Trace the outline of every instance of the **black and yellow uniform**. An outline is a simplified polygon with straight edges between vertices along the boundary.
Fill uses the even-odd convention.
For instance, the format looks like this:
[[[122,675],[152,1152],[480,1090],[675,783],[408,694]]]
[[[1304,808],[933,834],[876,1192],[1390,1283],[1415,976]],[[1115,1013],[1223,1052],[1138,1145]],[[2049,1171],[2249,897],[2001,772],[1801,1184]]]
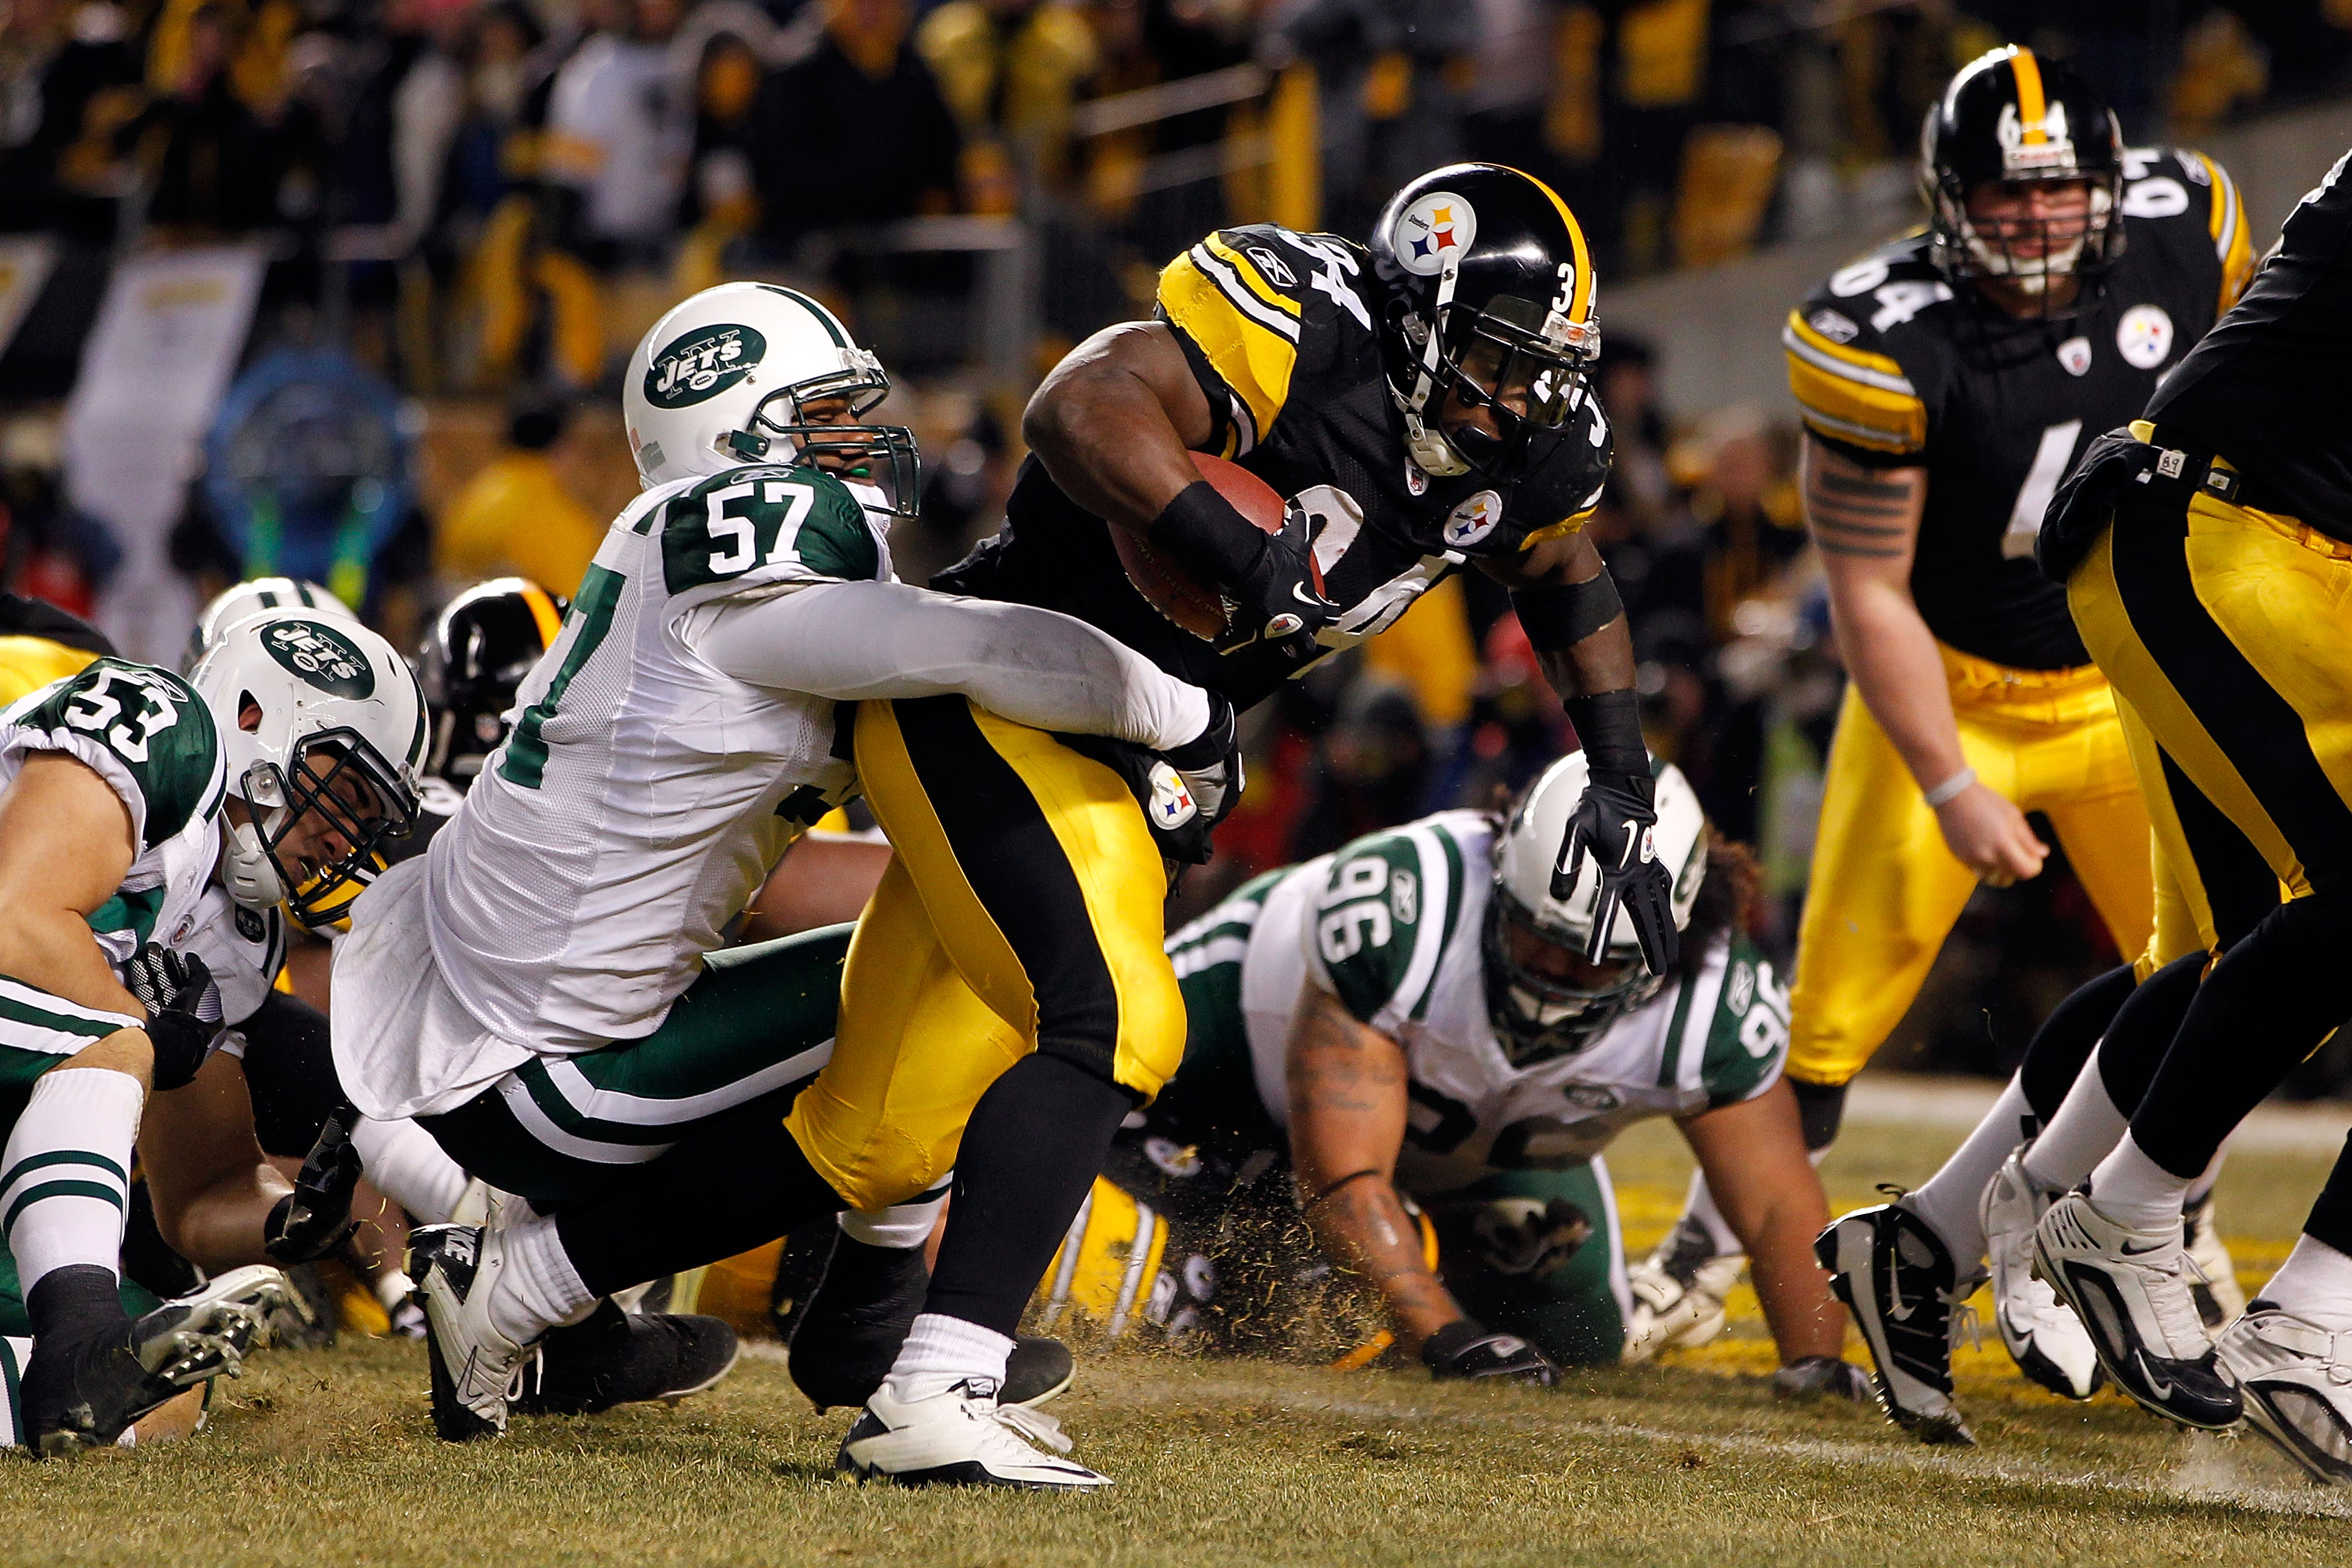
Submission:
[[[97,659],[114,652],[105,636],[79,619],[44,601],[0,592],[0,706],[53,682],[79,673]]]
[[[2139,405],[2243,288],[2252,258],[2238,190],[2216,162],[2194,152],[2158,149],[2124,154],[2123,250],[2078,314],[2059,320],[2013,319],[1943,277],[1925,234],[1890,244],[1834,275],[1790,315],[1783,334],[1792,388],[1812,437],[1868,466],[1925,468],[1927,488],[1909,583],[1918,612],[1941,645],[1963,755],[1979,780],[2022,809],[2044,812],[2121,951],[2161,961],[2198,943],[2194,921],[2168,918],[2200,900],[2152,893],[2147,824],[2113,696],[2076,633],[2063,594],[2037,571],[2032,555],[2043,512],[2079,451]],[[1849,687],[1831,754],[1818,843],[1800,937],[1790,1075],[1807,1083],[1841,1085],[1859,1071],[1906,1009],[1976,883],[1955,857],[1885,731]]]
[[[818,1171],[854,1204],[888,1203],[931,1184],[954,1162],[965,1114],[1000,1072],[1033,1050],[1061,1057],[1147,1101],[1178,1067],[1185,1043],[1185,1009],[1163,952],[1165,876],[1155,838],[1121,773],[1041,732],[1009,723],[957,697],[860,704],[855,753],[866,797],[898,855],[861,922],[847,964],[838,1050],[825,1071],[794,1108],[790,1125]],[[1364,248],[1339,238],[1258,225],[1213,234],[1169,266],[1160,277],[1159,313],[1173,330],[1218,422],[1213,444],[1307,512],[1327,591],[1342,612],[1317,639],[1328,653],[1391,626],[1428,588],[1476,558],[1504,558],[1582,526],[1607,473],[1611,445],[1605,417],[1589,394],[1561,429],[1536,434],[1540,455],[1522,480],[1429,476],[1408,458],[1402,421],[1384,380],[1377,290]],[[1089,622],[1173,673],[1247,708],[1300,667],[1263,643],[1224,654],[1162,618],[1128,582],[1104,521],[1077,507],[1033,458],[1014,489],[1003,531],[931,584],[951,592],[1056,610]],[[1570,315],[1589,319],[1591,277],[1579,238]]]

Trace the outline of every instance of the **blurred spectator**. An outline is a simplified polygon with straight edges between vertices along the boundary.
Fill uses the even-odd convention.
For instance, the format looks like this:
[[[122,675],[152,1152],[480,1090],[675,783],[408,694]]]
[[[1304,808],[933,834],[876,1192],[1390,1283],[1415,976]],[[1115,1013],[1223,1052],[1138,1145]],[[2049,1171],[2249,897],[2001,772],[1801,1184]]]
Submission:
[[[582,204],[581,230],[593,258],[607,264],[654,259],[664,250],[677,218],[691,132],[689,108],[674,87],[666,47],[682,20],[684,0],[630,0],[625,12],[599,14],[603,28],[585,39],[555,76],[550,97],[542,154],[548,177],[577,193]]]
[[[1319,737],[1304,781],[1304,802],[1294,825],[1287,858],[1295,862],[1328,852],[1363,834],[1410,820],[1423,808],[1431,760],[1427,738],[1409,691],[1379,679],[1360,679],[1346,689],[1331,722]]]
[[[765,236],[780,255],[790,255],[809,232],[953,210],[961,138],[929,68],[908,39],[908,0],[808,0],[823,6],[824,32],[809,56],[770,78],[756,110],[755,166]]]
[[[165,235],[194,239],[236,235],[273,225],[280,216],[278,199],[286,148],[235,92],[228,71],[236,40],[234,16],[226,5],[207,3],[188,16],[182,64],[168,93],[155,101],[117,134],[148,189],[147,221]]]
[[[673,291],[682,296],[726,280],[724,256],[730,244],[756,226],[759,208],[752,163],[753,113],[765,72],[751,44],[734,31],[712,32],[701,45],[693,78],[694,132],[680,220],[685,229],[673,271]]]
[[[455,56],[463,78],[457,121],[450,139],[443,208],[464,230],[467,243],[515,183],[519,155],[511,141],[520,125],[529,82],[527,61],[543,36],[529,10],[515,0],[495,0],[469,16]]]
[[[14,0],[0,26],[0,228],[17,229],[56,225],[95,236],[111,229],[111,132],[139,110],[139,63],[125,14],[115,5],[59,0]]]
[[[996,176],[984,157],[1007,158],[1029,177],[1056,188],[1066,181],[1070,166],[1071,120],[1079,89],[1098,68],[1096,36],[1077,8],[1063,0],[946,0],[923,19],[915,38],[965,137],[965,184],[969,188],[988,183]]]
[[[1469,74],[1479,27],[1477,9],[1454,0],[1298,0],[1274,19],[1280,36],[1318,71],[1323,120],[1325,225],[1349,236],[1365,234],[1390,193],[1425,170],[1459,160],[1465,154],[1464,99],[1456,83]]]
[[[474,475],[447,505],[436,533],[434,567],[445,585],[457,587],[495,576],[520,575],[568,598],[574,594],[604,534],[604,521],[592,515],[566,488],[548,452],[564,434],[568,412],[559,401],[541,398],[519,402],[509,423],[508,449]]]
[[[1686,457],[1696,480],[1688,502],[1692,517],[1705,532],[1704,605],[1709,639],[1720,644],[1735,635],[1734,612],[1742,601],[1760,595],[1785,591],[1787,569],[1808,547],[1788,461],[1786,434],[1774,430],[1759,409],[1738,404],[1710,414],[1689,443]]]

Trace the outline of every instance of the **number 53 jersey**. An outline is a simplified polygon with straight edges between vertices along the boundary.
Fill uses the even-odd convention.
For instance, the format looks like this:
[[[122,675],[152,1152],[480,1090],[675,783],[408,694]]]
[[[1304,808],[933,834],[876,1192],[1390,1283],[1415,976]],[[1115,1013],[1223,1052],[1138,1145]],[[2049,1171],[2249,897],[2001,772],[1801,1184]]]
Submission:
[[[2011,319],[1965,282],[1956,287],[1931,263],[1925,233],[1893,242],[1835,274],[1790,314],[1783,332],[1790,384],[1810,434],[1850,458],[1874,467],[1926,467],[1927,493],[1910,577],[1913,597],[1930,631],[1948,646],[2001,665],[2045,671],[2090,664],[2067,612],[2063,591],[2038,575],[2032,548],[2050,497],[2087,442],[2139,415],[2167,370],[2177,364],[2244,288],[2254,261],[2239,193],[2221,166],[2196,152],[2141,148],[2125,152],[2124,250],[2081,313],[2054,321]]]

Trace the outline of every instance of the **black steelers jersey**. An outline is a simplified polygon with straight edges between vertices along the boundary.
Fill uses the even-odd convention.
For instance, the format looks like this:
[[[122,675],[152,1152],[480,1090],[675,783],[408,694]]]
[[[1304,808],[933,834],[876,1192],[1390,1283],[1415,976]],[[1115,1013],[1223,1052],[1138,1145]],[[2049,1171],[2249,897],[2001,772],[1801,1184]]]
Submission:
[[[1834,275],[1791,314],[1782,334],[1792,389],[1810,433],[1853,459],[1878,466],[1925,466],[1928,484],[1909,585],[1922,618],[1937,639],[1966,653],[2012,667],[2054,670],[2090,663],[2067,611],[2064,591],[2038,573],[2032,548],[2051,497],[2087,442],[2136,416],[2158,382],[2235,298],[2252,266],[2240,194],[2220,166],[2196,152],[2143,148],[2125,152],[2124,248],[2095,301],[2077,317],[2054,322],[2011,319],[1983,300],[1961,296],[1931,263],[1924,233],[1892,243]]]
[[[1214,233],[1170,265],[1160,277],[1157,315],[1172,328],[1217,422],[1209,450],[1245,466],[1307,514],[1328,593],[1342,612],[1317,639],[1328,654],[1390,627],[1430,587],[1473,559],[1509,559],[1537,541],[1579,529],[1596,501],[1611,461],[1611,434],[1596,397],[1585,393],[1560,431],[1538,434],[1538,455],[1524,479],[1501,483],[1476,473],[1430,478],[1406,455],[1403,421],[1385,383],[1377,320],[1381,302],[1363,248],[1338,237],[1256,225]],[[1303,667],[1259,643],[1225,654],[1163,618],[1128,581],[1103,521],[1077,507],[1033,457],[1023,466],[1000,533],[932,582],[939,590],[1055,609],[1089,622],[1176,674],[1247,708]]]
[[[2247,503],[2291,516],[2336,538],[2352,541],[2352,388],[2344,367],[2352,361],[2352,183],[2345,180],[2348,152],[2294,211],[2244,296],[2158,390],[2146,410],[2168,444],[2186,441],[2223,456],[2248,476]]]

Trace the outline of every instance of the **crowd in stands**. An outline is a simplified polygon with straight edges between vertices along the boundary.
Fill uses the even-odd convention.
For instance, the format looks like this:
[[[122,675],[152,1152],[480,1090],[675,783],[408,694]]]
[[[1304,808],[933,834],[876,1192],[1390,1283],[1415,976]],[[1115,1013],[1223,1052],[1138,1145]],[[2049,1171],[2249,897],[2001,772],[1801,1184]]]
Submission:
[[[351,594],[398,641],[456,586],[513,570],[568,591],[633,483],[612,397],[621,355],[667,304],[724,277],[787,277],[824,293],[902,378],[885,416],[915,426],[926,458],[925,515],[893,540],[900,575],[919,581],[993,528],[1015,465],[1020,396],[1061,350],[1102,324],[1147,310],[1158,265],[1212,225],[1264,219],[1360,236],[1386,193],[1424,168],[1465,156],[1506,161],[1550,179],[1580,214],[1609,282],[1902,214],[1919,115],[1955,64],[2009,37],[2075,56],[2095,74],[2135,136],[2193,131],[2338,88],[2352,61],[2352,5],[2341,0],[2115,5],[2091,0],[0,0],[0,233],[46,235],[58,259],[0,364],[0,586],[86,608],[121,551],[67,497],[56,413],[119,258],[164,246],[246,242],[268,259],[244,365],[288,344],[333,352],[418,413],[396,441],[402,505]],[[1786,950],[1804,883],[1822,762],[1842,683],[1792,486],[1793,431],[1779,408],[1664,409],[1643,345],[1609,333],[1600,379],[1619,436],[1617,474],[1593,524],[1633,618],[1653,747],[1685,768],[1720,828],[1758,846],[1767,871],[1766,941]],[[1258,720],[1251,795],[1187,908],[1250,873],[1433,808],[1501,800],[1558,753],[1563,723],[1501,593],[1475,574],[1432,594],[1391,634],[1299,683]],[[1945,1065],[2004,1069],[2045,1007],[2106,958],[2081,894],[2063,873],[1979,900],[1955,949],[1954,990],[2001,967],[2007,1010],[1939,1025],[1927,1054]],[[195,482],[171,556],[203,592],[254,570],[252,547]],[[1009,310],[1026,315],[1012,362],[982,347]]]

